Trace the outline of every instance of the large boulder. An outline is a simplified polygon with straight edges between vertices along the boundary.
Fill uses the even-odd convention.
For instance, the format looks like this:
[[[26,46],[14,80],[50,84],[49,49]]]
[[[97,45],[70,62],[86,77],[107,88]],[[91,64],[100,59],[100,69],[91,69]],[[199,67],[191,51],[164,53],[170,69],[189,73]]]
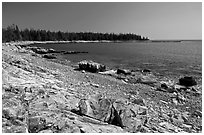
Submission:
[[[184,86],[188,86],[186,87],[191,86],[197,85],[197,83],[193,77],[184,77],[179,79],[179,84]]]
[[[140,129],[144,124],[146,120],[147,108],[145,106],[132,103],[125,99],[116,99],[118,100],[113,99],[101,98],[90,97],[87,99],[81,99],[78,105],[79,105],[79,111],[81,115],[89,116],[89,117],[114,125],[121,127],[124,129],[129,132],[138,132]]]
[[[79,67],[80,70],[84,70],[95,73],[98,72],[102,72],[106,70],[106,66],[92,61],[83,60],[85,61],[82,61],[78,63]]]
[[[112,110],[111,106],[112,104],[110,100],[108,99],[98,99],[95,97],[91,97],[87,100],[84,99],[80,100],[79,104],[79,108],[80,114],[88,116],[96,119],[99,120],[106,122],[108,122],[110,120],[111,114],[111,108]]]
[[[145,73],[149,73],[152,72],[148,69],[143,69],[142,72]]]

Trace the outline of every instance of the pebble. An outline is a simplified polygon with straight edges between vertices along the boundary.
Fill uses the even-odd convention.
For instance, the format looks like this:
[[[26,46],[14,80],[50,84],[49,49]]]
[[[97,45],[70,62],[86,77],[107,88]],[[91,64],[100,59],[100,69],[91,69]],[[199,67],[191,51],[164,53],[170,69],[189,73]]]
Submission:
[[[85,70],[80,71],[83,73],[85,73]]]
[[[99,84],[90,83],[92,84],[89,84],[97,88],[99,87]]]
[[[174,99],[173,97],[172,102],[176,105],[178,105],[178,102],[175,97]]]

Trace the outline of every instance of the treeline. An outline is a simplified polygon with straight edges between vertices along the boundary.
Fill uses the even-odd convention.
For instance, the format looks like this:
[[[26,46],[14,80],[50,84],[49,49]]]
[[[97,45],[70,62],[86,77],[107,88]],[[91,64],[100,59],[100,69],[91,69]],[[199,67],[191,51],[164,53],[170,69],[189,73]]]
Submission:
[[[139,40],[150,40],[146,37],[142,37],[141,35],[131,34],[130,33],[126,34],[102,33],[84,32],[65,32],[57,31],[59,32],[54,32],[43,30],[39,30],[29,29],[19,30],[18,26],[16,25],[12,25],[5,28],[3,28],[2,31],[2,40],[3,42],[16,41],[72,41],[77,40],[94,41],[99,40],[99,41],[103,40],[118,41]]]

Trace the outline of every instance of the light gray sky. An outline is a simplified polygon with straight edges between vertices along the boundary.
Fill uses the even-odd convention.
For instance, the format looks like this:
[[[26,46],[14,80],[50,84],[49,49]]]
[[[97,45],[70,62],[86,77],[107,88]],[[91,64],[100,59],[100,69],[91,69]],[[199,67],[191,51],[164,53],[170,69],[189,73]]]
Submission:
[[[127,33],[128,32],[134,33],[149,37],[151,39],[202,39],[202,2],[192,3],[194,2],[186,3],[177,3],[179,2],[171,3],[166,2],[164,3],[160,3],[156,2],[152,3],[148,2],[143,3],[139,2],[128,3],[93,3],[89,2],[83,3],[72,3],[68,2],[60,3],[38,3],[40,2],[32,3],[29,2],[25,3],[16,2],[18,3],[8,3],[2,2],[2,23],[3,27],[13,24],[17,24],[20,29],[28,28],[41,29],[56,31],[60,30],[62,31],[79,32],[83,31],[102,32]]]

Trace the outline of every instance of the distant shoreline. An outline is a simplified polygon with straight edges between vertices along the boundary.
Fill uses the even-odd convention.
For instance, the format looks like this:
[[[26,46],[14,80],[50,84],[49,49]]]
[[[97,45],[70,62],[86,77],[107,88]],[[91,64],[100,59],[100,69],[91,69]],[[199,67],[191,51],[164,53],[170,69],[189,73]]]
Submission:
[[[116,43],[131,42],[150,42],[148,41],[116,41],[104,40],[98,41],[100,40],[91,41],[79,40],[76,40],[72,41],[14,41],[4,43],[6,44],[10,44],[19,45],[23,45],[38,44],[56,44],[54,43],[58,44],[71,43]]]
[[[203,41],[201,40],[155,40],[139,41],[135,40],[129,41],[116,41],[104,40],[98,41],[100,40],[91,41],[79,40],[75,40],[73,41],[16,41],[6,42],[5,44],[23,45],[38,44],[58,44],[73,43],[122,43],[127,42],[125,43],[132,42],[138,43],[151,42],[156,42],[154,43],[159,42],[176,42],[191,41]]]

